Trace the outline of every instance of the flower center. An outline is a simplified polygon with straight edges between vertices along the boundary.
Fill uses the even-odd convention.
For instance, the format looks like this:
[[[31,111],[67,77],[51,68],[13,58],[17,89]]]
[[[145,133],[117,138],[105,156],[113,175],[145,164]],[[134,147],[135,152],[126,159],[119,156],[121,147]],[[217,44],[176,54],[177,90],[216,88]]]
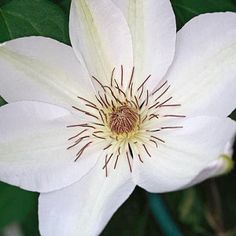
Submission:
[[[119,135],[122,134],[127,133],[127,134],[133,131],[134,131],[138,124],[139,118],[138,112],[133,108],[130,107],[126,105],[122,105],[122,106],[115,108],[110,114],[109,125],[112,132]]]
[[[124,71],[122,65],[119,72],[115,74],[115,67],[111,74],[110,83],[103,84],[100,80],[92,75],[93,82],[98,84],[99,86],[95,95],[96,100],[91,101],[85,97],[78,96],[79,102],[79,107],[73,106],[71,107],[89,118],[86,122],[69,125],[66,128],[75,128],[75,133],[68,139],[71,143],[67,150],[78,148],[74,161],[76,161],[89,149],[96,145],[103,151],[104,161],[104,165],[101,169],[105,170],[105,175],[108,176],[108,171],[115,170],[120,159],[126,158],[130,172],[132,172],[133,161],[139,160],[142,164],[146,158],[151,157],[153,150],[166,144],[165,137],[165,131],[184,128],[179,123],[181,118],[185,118],[185,116],[177,111],[181,104],[175,103],[170,90],[170,85],[168,81],[164,81],[151,90],[145,85],[151,76],[150,75],[139,84],[134,84],[135,80],[134,67],[133,68],[128,84],[124,86]]]

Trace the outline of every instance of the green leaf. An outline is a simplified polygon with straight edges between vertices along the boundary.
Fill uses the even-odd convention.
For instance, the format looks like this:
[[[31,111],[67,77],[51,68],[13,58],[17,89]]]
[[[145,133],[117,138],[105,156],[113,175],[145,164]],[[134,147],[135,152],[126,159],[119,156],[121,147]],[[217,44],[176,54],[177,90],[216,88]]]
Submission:
[[[180,28],[188,21],[194,17],[200,14],[211,12],[218,12],[231,11],[235,12],[236,10],[236,5],[235,1],[231,0],[172,0],[172,4],[176,15],[177,23],[178,28]]]
[[[0,0],[0,6],[1,6],[11,1],[12,0]]]
[[[21,227],[24,233],[24,236],[40,236],[39,232],[38,217],[38,209],[37,205],[38,203],[37,199],[34,203],[34,207],[32,207],[31,211],[27,215],[21,225]]]
[[[9,224],[15,222],[20,222],[24,220],[24,219],[30,211],[35,205],[35,202],[37,198],[37,194],[30,192],[25,191],[15,187],[2,183],[0,183],[0,229]]]
[[[49,1],[45,0],[13,0],[5,4],[0,7],[0,42],[16,38],[35,35],[36,36],[41,36],[50,37],[58,40],[65,43],[69,44],[68,27],[68,20],[66,15],[62,9],[57,5]]]
[[[236,121],[236,109],[231,113],[230,118]]]
[[[0,106],[7,104],[6,103],[6,102],[1,96],[0,98]]]
[[[60,4],[65,11],[69,13],[71,2],[71,0],[61,0],[60,3]]]
[[[53,2],[61,6],[61,8],[65,11],[68,16],[69,16],[69,12],[71,3],[71,0],[52,0]]]

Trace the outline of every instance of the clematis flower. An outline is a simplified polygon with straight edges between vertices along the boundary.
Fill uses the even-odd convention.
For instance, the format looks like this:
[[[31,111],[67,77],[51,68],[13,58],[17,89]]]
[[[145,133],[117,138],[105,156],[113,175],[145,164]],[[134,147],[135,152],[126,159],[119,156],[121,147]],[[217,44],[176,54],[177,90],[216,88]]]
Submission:
[[[116,0],[72,0],[70,16],[70,35],[72,47],[45,37],[27,37],[8,41],[0,46],[0,93],[9,104],[0,108],[0,180],[27,190],[40,192],[39,203],[39,222],[41,234],[45,236],[58,235],[62,236],[91,235],[98,235],[116,210],[128,197],[137,185],[151,192],[166,192],[182,189],[214,176],[226,173],[232,166],[232,141],[236,128],[235,122],[226,117],[235,109],[236,93],[236,14],[228,12],[201,15],[191,20],[176,34],[175,18],[169,0],[138,0],[134,1]]]

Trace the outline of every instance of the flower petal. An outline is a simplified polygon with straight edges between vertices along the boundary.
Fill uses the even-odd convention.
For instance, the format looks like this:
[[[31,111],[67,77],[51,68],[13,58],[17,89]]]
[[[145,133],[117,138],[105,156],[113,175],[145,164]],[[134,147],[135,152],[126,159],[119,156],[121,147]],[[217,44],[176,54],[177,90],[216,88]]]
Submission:
[[[74,162],[77,153],[80,147],[78,147],[67,150],[67,147],[72,144],[67,140],[79,131],[65,127],[79,121],[72,116],[68,110],[52,105],[35,102],[15,102],[0,108],[0,180],[20,187],[29,190],[42,192],[46,192],[58,189],[73,183],[77,181],[91,169],[95,164],[100,153],[101,148],[95,146],[90,149],[85,151],[85,155],[81,156],[78,161]]]
[[[88,236],[99,235],[111,217],[118,208],[128,197],[133,191],[135,186],[131,179],[131,175],[128,169],[125,159],[120,159],[118,167],[115,171],[114,168],[106,178],[103,168],[104,162],[103,156],[92,170],[78,182],[68,187],[61,190],[45,194],[41,194],[39,200],[39,221],[41,234],[45,236],[57,235],[64,236],[73,236],[84,235]]]
[[[70,109],[72,105],[78,101],[77,96],[88,96],[88,91],[92,90],[88,74],[78,61],[71,47],[68,46],[51,39],[42,37],[27,37],[9,41],[0,45],[0,94],[8,102],[13,102],[21,100],[32,100],[46,102],[63,106]]]
[[[232,159],[226,156],[223,156],[216,160],[215,160],[212,162],[205,168],[189,183],[185,186],[183,187],[185,188],[194,185],[203,181],[208,178],[209,178],[225,174],[232,170],[234,164]]]
[[[145,80],[147,76],[151,74],[152,76],[147,82],[152,90],[155,87],[165,74],[171,63],[174,57],[176,33],[176,28],[175,17],[169,0],[114,0],[113,1],[121,10],[125,16],[131,30],[134,54],[135,74],[136,85],[139,86]]]
[[[70,34],[72,45],[79,59],[84,60],[90,74],[91,75],[97,77],[102,83],[110,84],[110,80],[113,69],[120,70],[122,64],[126,73],[129,73],[133,65],[132,44],[130,32],[126,21],[119,9],[109,0],[72,0],[70,16]]]
[[[138,185],[144,188],[148,191],[155,192],[163,192],[176,190],[182,188],[193,180],[196,176],[213,162],[219,160],[220,156],[224,154],[225,150],[225,147],[235,134],[236,132],[236,123],[228,118],[220,118],[203,116],[199,117],[182,119],[179,123],[183,127],[182,129],[168,130],[159,132],[159,137],[165,141],[165,143],[160,143],[158,148],[150,148],[149,152],[152,153],[152,157],[143,157],[144,164],[138,161],[134,162],[134,170],[133,174],[134,180]]]
[[[182,104],[182,109],[186,115],[207,115],[220,116],[224,117],[229,115],[236,107],[236,38],[236,13],[219,13],[205,14],[194,18],[190,21],[178,32],[177,37],[176,56],[174,60],[173,65],[170,69],[166,79],[170,82],[173,94],[177,101]]]

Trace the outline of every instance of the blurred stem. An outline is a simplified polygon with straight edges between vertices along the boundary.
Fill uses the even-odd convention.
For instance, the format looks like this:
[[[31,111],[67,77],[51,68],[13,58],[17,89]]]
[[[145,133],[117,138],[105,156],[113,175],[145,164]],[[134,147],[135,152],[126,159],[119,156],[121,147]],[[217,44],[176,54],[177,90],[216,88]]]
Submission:
[[[160,226],[160,227],[162,231],[165,236],[183,236],[183,235],[180,231],[170,215],[168,210],[161,196],[157,194],[148,193],[147,195],[148,203],[154,217]]]
[[[222,215],[222,208],[221,199],[217,184],[214,178],[209,181],[207,192],[207,193],[209,197],[209,204],[210,206],[207,213],[206,217],[209,224],[212,228],[215,231],[216,235],[221,236],[225,235],[225,230],[224,223]],[[208,193],[210,188],[210,197]]]

